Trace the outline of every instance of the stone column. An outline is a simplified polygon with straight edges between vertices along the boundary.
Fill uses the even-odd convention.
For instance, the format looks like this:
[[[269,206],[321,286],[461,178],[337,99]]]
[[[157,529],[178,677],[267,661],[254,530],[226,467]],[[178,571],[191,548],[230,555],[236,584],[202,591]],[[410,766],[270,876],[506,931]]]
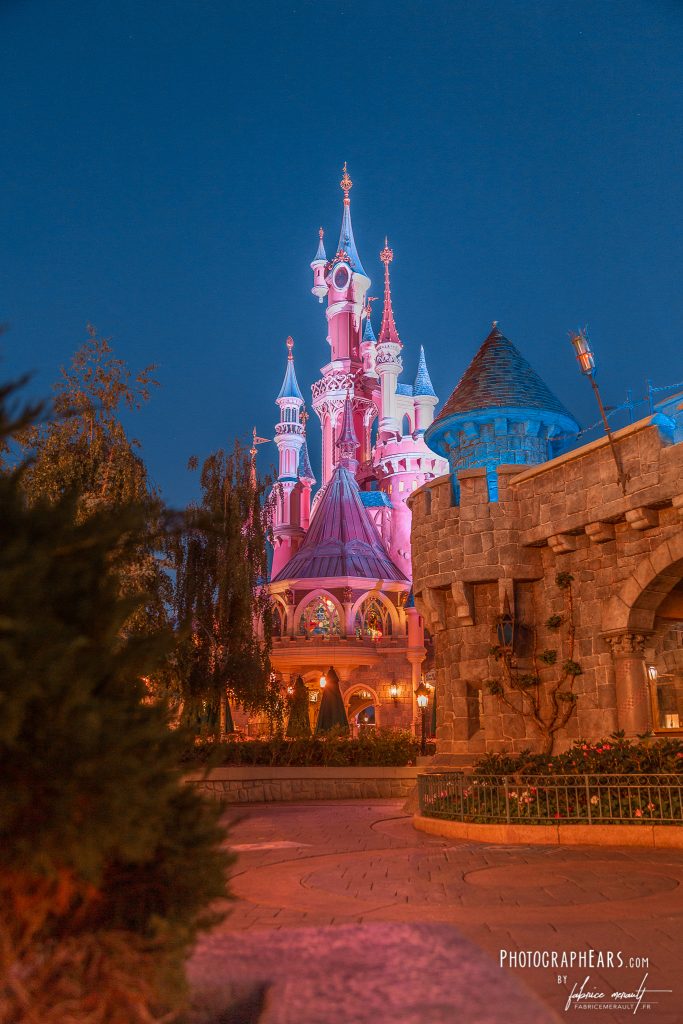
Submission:
[[[348,638],[353,639],[355,635],[353,617],[352,618],[353,595],[352,589],[348,586],[343,588],[342,599],[344,614],[344,635]]]
[[[282,595],[286,603],[286,632],[287,636],[292,637],[294,636],[294,628],[295,598],[293,591],[288,588]]]
[[[624,632],[604,637],[610,646],[614,665],[618,728],[624,730],[627,737],[633,737],[647,732],[652,728],[651,713],[651,702],[644,653],[646,634]]]

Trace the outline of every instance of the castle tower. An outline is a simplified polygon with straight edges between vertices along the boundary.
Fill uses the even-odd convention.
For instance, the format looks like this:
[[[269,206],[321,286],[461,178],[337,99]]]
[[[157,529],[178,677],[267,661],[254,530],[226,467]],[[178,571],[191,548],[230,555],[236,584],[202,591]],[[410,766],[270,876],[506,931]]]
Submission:
[[[438,403],[438,399],[433,387],[426,364],[426,360],[423,346],[421,345],[417,371],[413,386],[415,414],[415,431],[422,433],[433,423],[435,407]]]
[[[294,343],[292,338],[288,337],[286,343],[288,351],[287,365],[284,380],[276,401],[280,411],[280,420],[276,427],[275,441],[278,449],[279,467],[277,486],[274,490],[273,529],[274,550],[273,573],[278,572],[298,549],[306,533],[302,521],[302,491],[306,490],[300,479],[300,455],[305,442],[304,400],[299,388],[294,367],[293,351]],[[313,475],[308,464],[311,480],[308,484],[309,506],[310,510],[310,489]]]
[[[337,251],[333,258],[323,266],[322,261],[325,256],[322,240],[312,266],[314,273],[313,293],[321,300],[327,295],[327,341],[330,346],[330,361],[321,368],[322,378],[313,385],[313,407],[321,422],[323,442],[322,463],[322,484],[328,483],[338,459],[336,438],[343,410],[346,392],[351,388],[356,433],[362,435],[371,398],[356,393],[356,376],[363,368],[361,353],[362,322],[366,312],[365,298],[370,282],[363,268],[356,246],[352,227],[349,192],[353,186],[345,164],[340,186],[344,195],[342,221]]]
[[[438,416],[425,433],[425,440],[432,450],[448,458],[457,496],[457,471],[481,466],[487,469],[489,500],[496,501],[498,496],[497,466],[505,464],[536,465],[553,458],[563,438],[579,431],[579,425],[516,348],[499,330],[498,323],[494,321],[490,332]]]
[[[400,436],[401,431],[396,400],[398,378],[402,370],[401,351],[403,347],[395,324],[391,298],[389,264],[393,259],[393,250],[389,248],[387,239],[385,239],[385,246],[379,256],[385,267],[383,317],[376,352],[375,366],[381,382],[381,415],[379,427],[379,435],[384,441],[393,436]]]

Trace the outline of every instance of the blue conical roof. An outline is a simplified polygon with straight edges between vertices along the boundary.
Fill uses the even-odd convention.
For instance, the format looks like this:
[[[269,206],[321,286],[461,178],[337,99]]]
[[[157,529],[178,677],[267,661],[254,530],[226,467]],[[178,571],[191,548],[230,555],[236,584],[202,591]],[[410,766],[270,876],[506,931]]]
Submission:
[[[523,408],[536,409],[555,413],[574,421],[573,417],[517,349],[501,332],[495,323],[493,328],[475,356],[437,418],[436,422],[453,415],[494,408]]]
[[[311,465],[306,441],[304,438],[304,442],[300,450],[298,465],[298,475],[301,480],[308,480],[315,483],[315,479]]]
[[[292,398],[299,399],[303,402],[304,400],[298,385],[294,367],[294,362],[292,353],[293,343],[289,338],[287,344],[289,351],[286,372],[280,392],[277,397],[277,401],[281,399]]]
[[[424,350],[423,346],[420,346],[420,352],[419,361],[413,388],[414,396],[425,395],[437,397],[432,384],[427,367]]]
[[[324,246],[323,239],[323,230],[321,227],[319,230],[319,243],[317,251],[313,262],[322,261],[327,262],[327,258]]]
[[[363,340],[372,343],[376,343],[376,337],[372,326],[370,313],[368,313],[365,324],[365,327],[363,336]]]
[[[353,232],[350,209],[350,203],[345,201],[344,205],[342,222],[338,246],[338,250],[345,252],[349,258],[352,270],[364,276],[367,276],[361,263],[356,247]]]

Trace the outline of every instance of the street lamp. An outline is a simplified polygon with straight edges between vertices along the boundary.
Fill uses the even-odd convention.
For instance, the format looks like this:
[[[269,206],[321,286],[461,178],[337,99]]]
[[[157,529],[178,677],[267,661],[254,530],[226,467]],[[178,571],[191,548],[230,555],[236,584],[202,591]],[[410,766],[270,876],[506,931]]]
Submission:
[[[626,493],[627,478],[622,469],[606,413],[595,377],[596,363],[587,335],[585,328],[581,328],[578,332],[569,335],[581,372],[589,378],[597,400],[598,405],[617,471],[618,480],[623,493]]]
[[[397,701],[399,694],[399,690],[398,686],[395,681],[390,684],[390,695],[393,701]]]
[[[326,685],[327,681],[325,676],[326,675],[322,674],[319,681],[320,688],[323,689]]]
[[[420,752],[423,757],[426,753],[426,720],[427,708],[429,697],[429,691],[422,681],[415,690],[416,699],[421,713],[421,743]]]

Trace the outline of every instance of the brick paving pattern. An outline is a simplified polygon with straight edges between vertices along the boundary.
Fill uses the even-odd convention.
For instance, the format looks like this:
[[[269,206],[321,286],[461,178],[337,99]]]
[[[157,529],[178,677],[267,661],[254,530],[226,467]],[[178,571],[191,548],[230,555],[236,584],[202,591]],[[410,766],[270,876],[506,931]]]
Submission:
[[[190,969],[193,982],[200,987],[225,970],[245,980],[260,963],[260,978],[280,973],[277,1004],[269,1005],[266,1024],[323,1024],[394,1021],[409,1024],[431,1024],[571,1020],[579,1010],[563,1011],[569,988],[589,975],[591,990],[634,990],[648,971],[647,989],[673,989],[650,997],[651,1009],[640,1008],[636,1017],[647,1024],[683,1023],[683,970],[681,962],[683,851],[634,848],[508,846],[451,841],[415,832],[399,801],[251,805],[232,812],[231,843],[239,854],[231,885],[236,898],[227,919],[199,945]],[[586,951],[590,948],[649,958],[648,969],[500,969],[499,950]],[[582,1009],[579,1021],[625,1022],[634,1012]],[[333,998],[337,976],[363,978],[363,986],[341,985],[347,1002],[321,1006],[322,992]],[[547,1009],[540,1015],[534,998],[523,1010],[519,992],[535,993]],[[418,955],[425,948],[434,950],[435,963]],[[567,975],[568,985],[558,984],[558,974]],[[478,999],[485,987],[487,1000]]]

